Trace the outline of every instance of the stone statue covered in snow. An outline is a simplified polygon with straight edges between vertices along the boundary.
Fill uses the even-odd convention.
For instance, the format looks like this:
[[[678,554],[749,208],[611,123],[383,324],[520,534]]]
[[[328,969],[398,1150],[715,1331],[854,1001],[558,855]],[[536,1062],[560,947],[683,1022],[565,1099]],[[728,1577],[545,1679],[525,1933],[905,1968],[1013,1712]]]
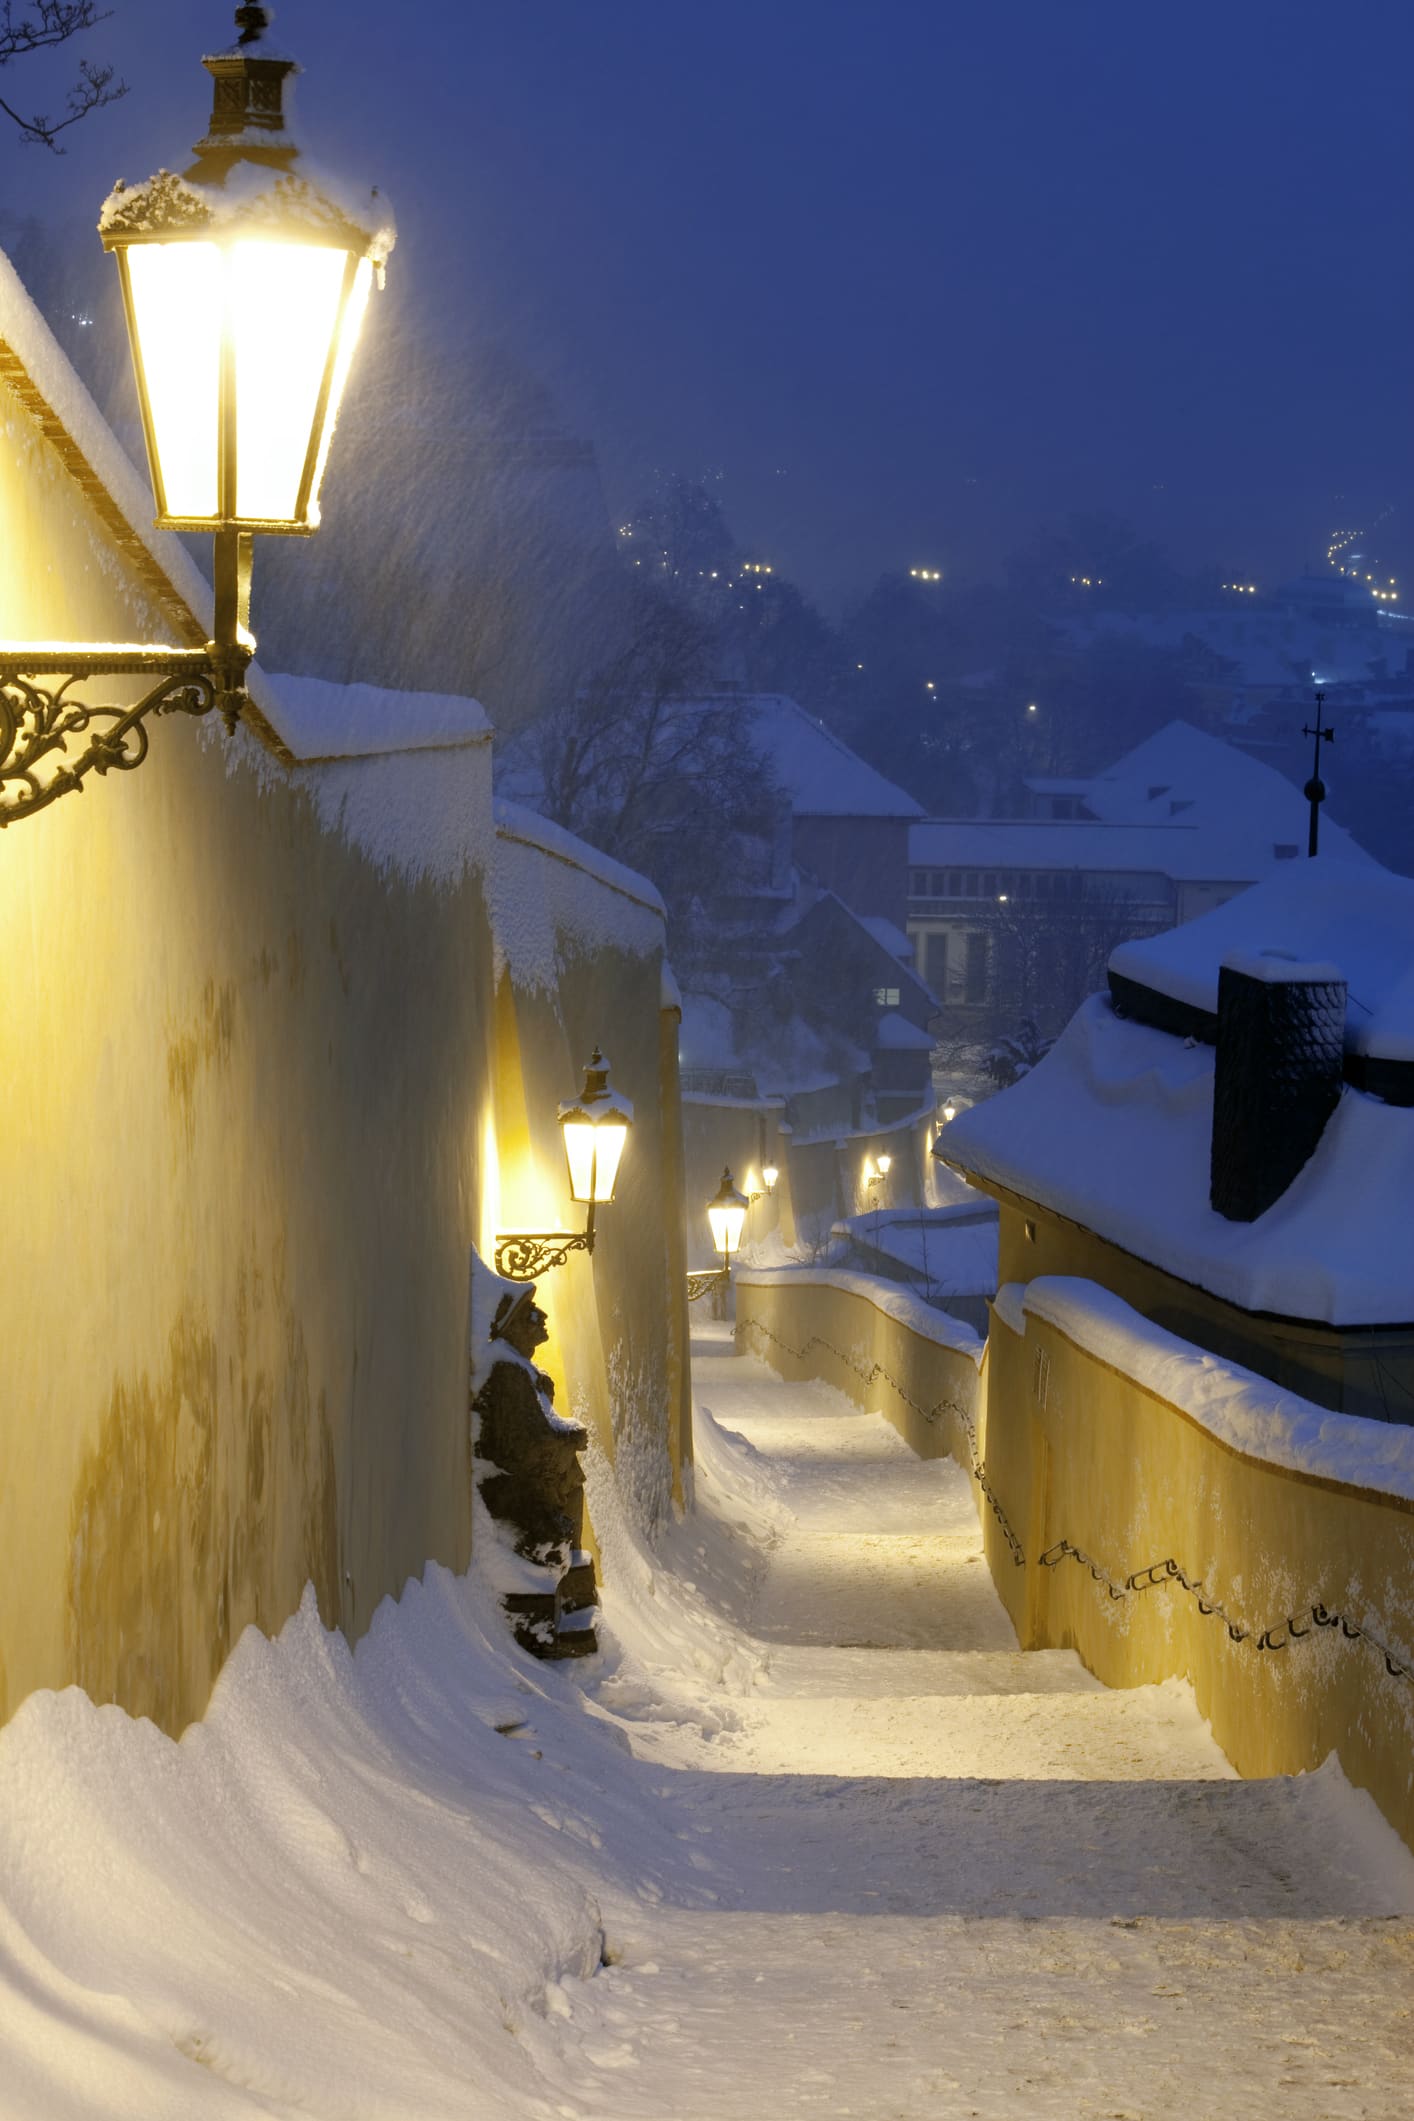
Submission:
[[[484,1546],[488,1529],[496,1551],[479,1557],[493,1577],[519,1643],[540,1658],[564,1658],[594,1651],[595,1579],[592,1559],[583,1551],[584,1475],[580,1458],[588,1439],[584,1426],[555,1412],[553,1380],[535,1364],[534,1355],[549,1337],[545,1312],[535,1301],[535,1284],[510,1284],[477,1265],[480,1305],[473,1304],[474,1331],[485,1332],[485,1312],[495,1298],[487,1341],[473,1347],[471,1408],[476,1491],[492,1524],[479,1530]]]

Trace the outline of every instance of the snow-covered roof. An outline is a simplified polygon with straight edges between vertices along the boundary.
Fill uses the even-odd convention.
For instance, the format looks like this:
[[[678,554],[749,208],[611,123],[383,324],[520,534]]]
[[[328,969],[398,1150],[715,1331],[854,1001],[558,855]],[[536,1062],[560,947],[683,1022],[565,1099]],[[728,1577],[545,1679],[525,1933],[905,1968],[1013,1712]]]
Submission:
[[[1108,961],[1114,973],[1215,1016],[1220,965],[1237,955],[1329,960],[1348,983],[1347,1046],[1352,1051],[1414,1061],[1414,881],[1371,865],[1303,861],[1292,864],[1208,914],[1155,937],[1120,944]]]
[[[364,683],[343,684],[305,676],[281,675],[269,679],[279,696],[281,730],[295,755],[302,760],[370,755],[417,749],[447,748],[490,739],[493,732],[484,708],[470,697],[388,689]]]
[[[872,1042],[875,1048],[890,1051],[919,1051],[930,1052],[935,1042],[932,1036],[895,1011],[887,1011],[876,1021]]]
[[[881,946],[893,956],[905,962],[906,968],[912,971],[914,966],[914,949],[910,938],[895,924],[883,916],[857,915],[859,922]]]
[[[1089,782],[1035,783],[1037,789],[1083,795],[1096,820],[928,820],[910,830],[909,853],[913,865],[1154,873],[1179,881],[1256,882],[1305,849],[1310,808],[1300,790],[1273,768],[1183,722],[1175,720]],[[1372,858],[1328,815],[1322,814],[1320,858],[1377,866]]]
[[[1089,784],[1085,799],[1095,816],[1111,823],[1163,825],[1172,819],[1233,840],[1250,839],[1255,849],[1267,841],[1305,846],[1310,807],[1300,789],[1273,767],[1181,720],[1175,720],[1135,747]],[[1328,812],[1322,815],[1321,836],[1327,854],[1364,862],[1370,859]]]
[[[947,1159],[976,1181],[1001,1187],[1063,1215],[1134,1255],[1243,1309],[1344,1326],[1414,1322],[1414,1253],[1409,1244],[1409,1203],[1414,1194],[1414,1114],[1347,1087],[1309,1162],[1277,1202],[1252,1223],[1229,1221],[1208,1205],[1215,1050],[1116,1016],[1106,996],[1085,1003],[1045,1059],[1012,1088],[958,1116],[946,1130]]]
[[[878,773],[794,700],[782,695],[758,695],[749,700],[755,741],[770,763],[796,815],[866,816],[910,819],[924,816],[923,806]]]

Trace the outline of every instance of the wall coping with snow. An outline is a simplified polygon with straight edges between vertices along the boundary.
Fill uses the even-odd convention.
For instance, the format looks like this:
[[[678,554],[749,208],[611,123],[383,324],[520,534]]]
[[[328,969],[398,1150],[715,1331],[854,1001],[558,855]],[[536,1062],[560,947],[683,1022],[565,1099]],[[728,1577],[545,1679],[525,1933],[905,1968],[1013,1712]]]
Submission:
[[[666,921],[666,907],[655,887],[643,876],[591,846],[543,816],[504,798],[496,797],[493,804],[497,837],[529,847],[588,875]]]
[[[941,1313],[904,1288],[864,1274],[838,1269],[787,1266],[783,1267],[739,1267],[734,1274],[734,1284],[751,1288],[828,1288],[869,1303],[878,1313],[899,1323],[924,1340],[964,1356],[980,1369],[986,1342],[962,1321]]]
[[[1097,1283],[1075,1277],[1043,1276],[1028,1284],[1010,1283],[998,1291],[995,1310],[1009,1328],[1024,1335],[1027,1315],[1046,1321],[1080,1348],[1166,1403],[1241,1457],[1315,1481],[1364,1493],[1414,1510],[1414,1427],[1331,1411],[1241,1366],[1223,1360],[1162,1329]]]

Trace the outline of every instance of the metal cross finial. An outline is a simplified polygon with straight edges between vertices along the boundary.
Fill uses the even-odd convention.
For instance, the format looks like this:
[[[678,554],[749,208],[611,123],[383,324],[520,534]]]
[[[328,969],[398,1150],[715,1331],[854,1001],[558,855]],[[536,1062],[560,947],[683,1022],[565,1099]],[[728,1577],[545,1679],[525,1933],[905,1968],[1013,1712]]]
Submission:
[[[1303,734],[1314,738],[1314,759],[1312,775],[1303,789],[1310,805],[1310,819],[1308,841],[1308,858],[1314,858],[1318,851],[1319,807],[1328,792],[1320,776],[1321,742],[1333,743],[1335,739],[1334,729],[1323,725],[1322,714],[1325,692],[1318,688],[1315,693],[1317,712],[1315,726],[1303,725]]]

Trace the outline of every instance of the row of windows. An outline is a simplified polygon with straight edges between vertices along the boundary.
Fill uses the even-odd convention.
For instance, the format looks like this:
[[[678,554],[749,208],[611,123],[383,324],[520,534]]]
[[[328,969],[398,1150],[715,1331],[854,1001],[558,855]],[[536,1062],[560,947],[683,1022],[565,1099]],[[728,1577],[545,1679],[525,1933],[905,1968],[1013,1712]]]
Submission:
[[[1073,898],[1083,895],[1085,878],[1078,869],[1055,872],[987,872],[972,870],[916,870],[910,871],[910,895],[919,898],[951,898],[978,897],[997,899],[1002,897],[1039,898]]]

